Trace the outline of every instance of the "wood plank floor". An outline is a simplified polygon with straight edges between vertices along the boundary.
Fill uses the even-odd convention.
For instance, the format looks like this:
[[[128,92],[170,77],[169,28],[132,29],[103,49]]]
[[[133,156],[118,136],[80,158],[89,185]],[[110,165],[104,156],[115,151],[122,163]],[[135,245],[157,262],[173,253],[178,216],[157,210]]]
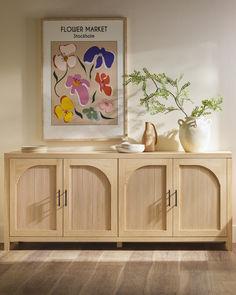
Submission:
[[[203,295],[207,294],[218,295],[236,295],[236,244],[234,244],[232,252],[223,251],[212,246],[208,249],[196,247],[192,249],[188,246],[171,246],[173,249],[166,250],[164,246],[144,245],[126,245],[121,249],[117,249],[113,246],[99,245],[87,245],[79,246],[75,244],[67,247],[60,245],[53,249],[40,245],[29,250],[29,246],[21,246],[10,252],[0,251],[0,294],[44,295],[99,295],[137,295],[141,294],[154,295],[176,294],[181,295]]]

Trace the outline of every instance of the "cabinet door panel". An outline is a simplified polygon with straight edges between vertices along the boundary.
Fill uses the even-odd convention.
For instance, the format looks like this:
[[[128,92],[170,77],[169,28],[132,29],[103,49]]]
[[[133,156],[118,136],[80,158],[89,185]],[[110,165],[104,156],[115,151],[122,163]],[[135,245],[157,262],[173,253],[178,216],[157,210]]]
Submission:
[[[117,164],[117,160],[108,160],[100,159],[98,160],[84,159],[78,160],[65,160],[65,188],[68,192],[68,205],[64,207],[65,209],[65,217],[64,222],[65,226],[64,233],[67,236],[100,236],[115,235],[117,234],[116,225],[117,196],[116,185],[117,181],[116,176]]]
[[[61,160],[38,160],[21,159],[17,160],[11,160],[10,191],[11,221],[10,226],[11,236],[53,236],[62,235],[62,217],[61,208],[57,206],[57,192],[59,188],[61,189],[62,164]]]
[[[166,236],[172,234],[172,227],[171,222],[172,218],[169,204],[169,195],[168,190],[171,190],[171,160],[149,160],[141,159],[135,160],[131,159],[125,160],[121,159],[120,164],[120,236]]]
[[[111,230],[111,203],[110,192],[111,190],[109,182],[106,176],[94,167],[86,166],[73,166],[71,169],[71,200],[72,204],[71,205],[73,209],[71,212],[71,230]]]
[[[192,160],[175,160],[175,186],[177,190],[177,197],[178,199],[174,214],[175,219],[174,235],[209,236],[222,236],[226,235],[226,161],[220,159],[198,160],[194,159]]]

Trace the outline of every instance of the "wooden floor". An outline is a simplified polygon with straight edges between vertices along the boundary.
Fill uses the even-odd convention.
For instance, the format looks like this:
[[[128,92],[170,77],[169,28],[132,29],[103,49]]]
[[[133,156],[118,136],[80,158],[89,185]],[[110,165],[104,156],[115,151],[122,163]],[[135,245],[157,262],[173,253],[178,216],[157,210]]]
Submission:
[[[15,250],[8,252],[0,251],[0,294],[48,295],[46,294],[65,295],[77,294],[90,295],[100,294],[105,295],[135,295],[144,294],[161,295],[184,294],[189,295],[193,294],[200,295],[210,294],[219,295],[236,294],[236,244],[234,244],[232,252],[223,251],[214,246],[205,247],[195,246],[170,246],[149,244],[145,245],[126,245],[121,249],[116,249],[114,245],[91,245],[83,244],[83,246],[77,244],[69,245],[49,245],[49,247],[33,245],[29,251],[29,246],[20,244]]]

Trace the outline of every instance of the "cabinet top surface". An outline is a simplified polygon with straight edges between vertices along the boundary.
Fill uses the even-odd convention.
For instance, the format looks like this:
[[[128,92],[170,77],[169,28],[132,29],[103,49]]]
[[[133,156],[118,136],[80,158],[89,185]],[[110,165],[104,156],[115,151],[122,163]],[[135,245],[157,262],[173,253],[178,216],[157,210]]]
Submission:
[[[105,151],[81,151],[74,149],[56,149],[50,148],[45,152],[27,152],[17,151],[5,153],[5,158],[118,158],[150,158],[232,158],[232,153],[228,151],[218,151],[199,153],[175,152],[154,152],[132,153],[119,153],[115,151],[103,150]]]

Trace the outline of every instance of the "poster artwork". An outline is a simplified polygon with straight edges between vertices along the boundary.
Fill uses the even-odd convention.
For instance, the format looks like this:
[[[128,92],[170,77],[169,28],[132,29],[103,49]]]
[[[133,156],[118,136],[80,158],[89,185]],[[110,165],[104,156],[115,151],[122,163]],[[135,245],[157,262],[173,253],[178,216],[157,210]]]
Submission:
[[[117,67],[117,41],[51,41],[51,126],[62,125],[118,125],[118,120]]]

